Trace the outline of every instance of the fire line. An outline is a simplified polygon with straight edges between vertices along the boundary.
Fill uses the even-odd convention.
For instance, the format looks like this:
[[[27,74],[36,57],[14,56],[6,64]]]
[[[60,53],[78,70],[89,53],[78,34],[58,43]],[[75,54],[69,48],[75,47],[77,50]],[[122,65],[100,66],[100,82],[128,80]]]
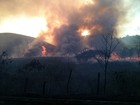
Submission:
[[[47,54],[46,47],[45,46],[41,46],[42,48],[42,55],[44,58]]]

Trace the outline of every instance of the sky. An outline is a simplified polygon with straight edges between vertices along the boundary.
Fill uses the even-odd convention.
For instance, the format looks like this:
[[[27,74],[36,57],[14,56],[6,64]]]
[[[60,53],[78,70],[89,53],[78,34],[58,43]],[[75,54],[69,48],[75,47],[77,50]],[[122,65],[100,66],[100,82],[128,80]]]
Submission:
[[[47,0],[0,0],[0,33],[7,32],[20,34],[29,36],[33,37],[37,37],[42,33],[48,33],[50,34],[54,33],[54,29],[62,27],[64,25],[69,25],[71,20],[76,21],[74,20],[79,21],[77,17],[74,18],[74,15],[71,19],[72,14],[81,13],[82,15],[82,8],[86,7],[88,8],[87,10],[91,8],[90,6],[95,6],[99,4],[102,6],[106,5],[104,3],[108,3],[112,0],[99,0],[101,3],[97,2],[98,0],[76,0],[72,1],[70,0],[66,0],[64,3],[64,0],[51,0],[53,1]],[[119,11],[121,12],[121,16],[117,15],[118,19],[115,20],[117,25],[115,25],[115,28],[118,33],[118,36],[121,37],[128,35],[140,35],[140,0],[125,0],[117,5],[116,1],[113,5],[113,3],[113,2],[108,5],[109,6],[114,5],[117,9],[118,8],[120,7]],[[47,39],[48,37],[51,41],[51,36],[49,36],[45,38]],[[104,11],[100,7],[99,12],[100,14],[100,10]],[[88,17],[84,19],[91,19]],[[87,15],[90,16],[88,11]],[[84,13],[86,14],[86,10]],[[90,13],[92,14],[92,10]],[[99,8],[94,8],[97,9]],[[79,12],[74,12],[77,11]]]
[[[123,0],[125,1],[125,5],[128,6],[127,15],[127,21],[124,25],[120,26],[121,30],[120,28],[121,31],[120,33],[122,36],[131,35],[140,35],[140,0]]]

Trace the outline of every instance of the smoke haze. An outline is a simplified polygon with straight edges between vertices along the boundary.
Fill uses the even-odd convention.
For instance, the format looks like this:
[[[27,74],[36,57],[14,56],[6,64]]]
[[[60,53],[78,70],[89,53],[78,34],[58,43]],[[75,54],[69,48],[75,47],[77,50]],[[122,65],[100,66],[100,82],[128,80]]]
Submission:
[[[45,25],[46,29],[44,30],[40,30],[40,32],[38,36],[38,39],[44,40],[56,46],[56,54],[60,54],[64,55],[69,53],[70,54],[76,53],[86,47],[92,48],[96,44],[98,43],[98,36],[116,31],[118,35],[119,35],[121,31],[120,26],[124,25],[125,23],[129,21],[128,18],[128,9],[132,6],[134,6],[134,4],[128,3],[132,5],[125,5],[125,2],[122,0],[75,0],[73,1],[69,0],[63,1],[65,0],[0,0],[0,10],[1,14],[0,19],[0,23],[1,23],[7,19],[12,17],[16,17],[18,18],[23,17],[28,18],[37,17],[41,17],[45,18],[46,23]],[[81,36],[82,31],[86,29],[88,29],[90,33],[90,36],[86,37]],[[138,4],[140,2],[137,0]]]

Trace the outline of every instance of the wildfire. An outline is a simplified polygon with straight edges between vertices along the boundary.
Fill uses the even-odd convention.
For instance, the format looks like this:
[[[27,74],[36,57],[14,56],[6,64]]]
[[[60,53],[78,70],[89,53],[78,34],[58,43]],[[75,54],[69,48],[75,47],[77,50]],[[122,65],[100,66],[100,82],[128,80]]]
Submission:
[[[55,30],[59,28],[63,25],[68,25],[67,19],[64,17],[65,18],[60,18],[59,15],[57,17],[55,13],[55,15],[53,14],[48,14],[50,15],[46,17],[47,25],[47,29],[49,30],[41,32],[40,33],[38,36],[39,37],[48,43],[53,44],[51,45],[56,45],[56,43],[54,39],[55,39]]]
[[[45,46],[41,46],[42,48],[42,55],[44,58],[47,54],[46,47]]]
[[[112,53],[111,56],[111,60],[120,60],[121,58],[118,54],[114,53]]]
[[[111,56],[111,60],[116,61],[116,60],[125,61],[140,61],[140,57],[123,57],[125,58],[120,57],[117,53],[112,53]]]
[[[140,61],[140,57],[128,57],[124,58],[121,58],[121,60],[134,61]]]

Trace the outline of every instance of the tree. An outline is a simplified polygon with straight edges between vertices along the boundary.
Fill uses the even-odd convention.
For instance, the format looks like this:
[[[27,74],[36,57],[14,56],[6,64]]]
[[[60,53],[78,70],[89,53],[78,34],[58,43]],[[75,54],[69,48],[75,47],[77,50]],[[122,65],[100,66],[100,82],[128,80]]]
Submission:
[[[96,58],[95,59],[102,65],[103,65],[104,69],[104,95],[106,91],[107,74],[107,73],[109,62],[111,55],[114,51],[118,45],[119,43],[119,42],[116,37],[115,39],[113,34],[105,34],[101,36],[101,44],[100,48],[97,48],[98,52],[99,55],[94,57]]]
[[[23,65],[25,66],[21,69],[27,71],[28,72],[33,71],[37,71],[35,70],[39,71],[45,69],[45,66],[41,64],[41,63],[38,59],[34,59],[32,60],[28,63],[25,65]]]
[[[73,69],[72,71],[72,68],[68,69],[70,70],[67,83],[67,93],[69,96],[69,87],[71,79]]]
[[[1,70],[5,69],[6,65],[7,65],[12,62],[12,61],[7,52],[8,51],[3,51],[0,55],[0,70]]]
[[[42,64],[41,63],[38,59],[34,59],[32,60],[26,64],[21,68],[18,69],[18,72],[25,73],[25,78],[24,89],[24,93],[27,94],[27,90],[29,83],[29,77],[28,73],[33,72],[37,72],[45,69],[45,66]],[[43,95],[45,95],[45,90],[46,82],[44,82],[43,85]]]

